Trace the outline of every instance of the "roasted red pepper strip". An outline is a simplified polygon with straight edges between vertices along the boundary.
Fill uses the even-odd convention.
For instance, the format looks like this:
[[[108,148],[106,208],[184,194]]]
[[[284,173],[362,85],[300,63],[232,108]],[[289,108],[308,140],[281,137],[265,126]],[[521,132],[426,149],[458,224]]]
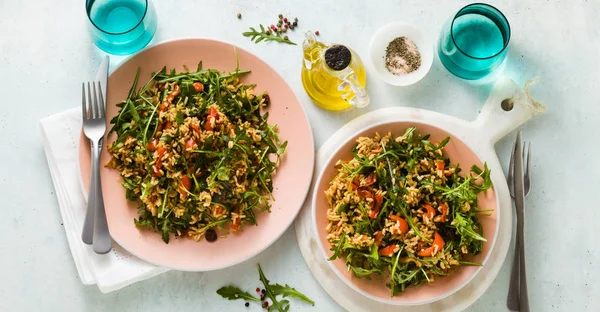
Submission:
[[[449,211],[448,210],[448,206],[445,204],[440,204],[439,206],[440,210],[441,208],[442,214],[440,217],[440,222],[446,222],[447,220],[447,216]]]
[[[193,137],[190,137],[186,142],[186,150],[192,150],[196,145],[196,143]]]
[[[440,160],[436,162],[436,166],[437,170],[444,170],[445,166],[445,162]]]
[[[367,198],[373,198],[373,196],[372,192],[368,191],[365,187],[359,187],[357,191],[357,192],[360,197]]]
[[[373,185],[376,181],[376,177],[374,173],[370,173],[365,180],[366,186],[368,186]]]
[[[436,215],[436,211],[431,205],[427,204],[422,204],[421,206],[427,210],[426,214],[425,215],[428,219],[432,220],[435,215]]]
[[[196,92],[202,92],[204,89],[204,87],[202,83],[200,82],[196,82],[192,84],[194,85],[193,86]]]
[[[156,151],[157,146],[159,141],[157,138],[153,138],[151,141],[146,144],[146,147],[148,151],[152,152]]]
[[[375,245],[380,246],[382,242],[382,240],[384,236],[381,231],[378,231],[374,233],[374,237]]]
[[[201,134],[201,132],[198,126],[194,124],[193,124],[189,127],[199,135]]]
[[[213,117],[217,117],[218,116],[218,112],[212,105],[209,110],[209,115]]]
[[[394,251],[398,246],[396,245],[389,245],[378,250],[378,254],[381,256],[389,256],[393,255]]]
[[[399,222],[399,226],[400,234],[404,234],[408,232],[409,227],[408,222],[404,219],[400,217],[393,214],[390,214],[390,218],[398,222]]]
[[[429,257],[433,255],[435,250],[440,251],[444,248],[445,244],[445,242],[441,236],[436,232],[435,231],[434,237],[434,241],[431,247],[419,251],[418,255],[422,257]]]
[[[184,200],[186,199],[188,195],[188,191],[190,191],[192,187],[192,182],[190,178],[186,175],[183,175],[181,179],[181,184],[179,188],[179,191],[182,199]]]
[[[358,189],[360,185],[360,182],[358,176],[356,176],[353,180],[351,185],[351,189],[354,190]]]
[[[165,153],[165,151],[164,147],[161,146],[156,149],[157,157],[155,164],[153,168],[153,172],[155,176],[161,176],[162,174],[160,170],[162,167],[162,160],[161,160]]]
[[[381,194],[376,194],[374,197],[374,202],[373,207],[370,212],[369,215],[369,217],[373,219],[376,218],[380,210],[383,200],[383,198]]]
[[[213,131],[213,127],[211,123],[212,119],[216,118],[212,116],[208,116],[205,124],[205,130],[209,131]]]

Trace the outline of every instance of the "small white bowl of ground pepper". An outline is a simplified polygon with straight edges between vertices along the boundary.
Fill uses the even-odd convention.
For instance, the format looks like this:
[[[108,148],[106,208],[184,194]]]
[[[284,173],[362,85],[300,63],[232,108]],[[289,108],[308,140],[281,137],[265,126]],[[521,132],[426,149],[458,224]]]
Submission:
[[[386,83],[397,86],[407,86],[415,83],[423,78],[430,70],[433,60],[433,46],[416,26],[402,22],[396,22],[384,26],[375,33],[370,44],[370,58],[373,67],[378,74]]]

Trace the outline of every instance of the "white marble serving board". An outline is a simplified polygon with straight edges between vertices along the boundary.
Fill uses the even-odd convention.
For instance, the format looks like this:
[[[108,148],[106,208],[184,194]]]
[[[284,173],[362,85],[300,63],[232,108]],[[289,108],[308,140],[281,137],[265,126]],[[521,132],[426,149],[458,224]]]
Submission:
[[[427,305],[399,307],[378,302],[363,296],[346,285],[334,272],[318,246],[316,233],[311,216],[312,192],[308,196],[303,208],[296,221],[296,233],[301,252],[313,275],[329,295],[343,307],[350,311],[415,311],[460,311],[472,304],[485,292],[498,273],[505,259],[511,239],[513,224],[513,214],[512,203],[500,163],[493,147],[494,143],[531,118],[544,110],[509,78],[502,77],[495,85],[479,116],[475,121],[469,122],[457,118],[434,112],[415,108],[403,107],[380,109],[361,116],[351,121],[338,130],[332,137],[321,146],[316,155],[315,173],[320,174],[328,158],[343,141],[364,127],[387,120],[405,120],[426,121],[452,133],[465,142],[481,159],[487,163],[492,172],[492,179],[498,200],[498,208],[499,226],[496,234],[494,246],[485,264],[474,278],[465,286],[457,292],[443,299]],[[515,107],[508,113],[501,108],[501,101],[512,97]],[[318,177],[314,175],[312,190]]]

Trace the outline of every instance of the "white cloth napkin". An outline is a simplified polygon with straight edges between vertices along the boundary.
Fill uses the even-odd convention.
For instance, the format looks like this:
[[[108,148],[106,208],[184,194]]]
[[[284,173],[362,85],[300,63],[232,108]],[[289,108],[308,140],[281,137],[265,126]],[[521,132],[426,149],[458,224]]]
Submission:
[[[157,267],[147,263],[135,257],[115,243],[111,252],[104,255],[97,255],[91,247],[83,243],[81,239],[81,233],[86,210],[86,201],[80,185],[80,173],[78,163],[78,145],[82,122],[81,117],[81,108],[76,108],[51,116],[40,121],[45,151],[50,171],[55,188],[66,234],[73,258],[82,283],[86,285],[96,284],[101,292],[105,293],[117,290],[129,285],[152,277],[167,271],[168,269]]]

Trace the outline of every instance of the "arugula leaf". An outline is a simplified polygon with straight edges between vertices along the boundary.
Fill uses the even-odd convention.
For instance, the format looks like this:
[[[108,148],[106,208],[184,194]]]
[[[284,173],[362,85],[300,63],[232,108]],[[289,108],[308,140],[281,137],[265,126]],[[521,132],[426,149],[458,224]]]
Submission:
[[[348,268],[352,270],[357,277],[367,277],[369,280],[370,278],[369,276],[373,273],[382,273],[380,269],[375,268],[371,269],[365,269],[359,266],[348,265]]]
[[[257,31],[254,27],[249,27],[250,31],[243,32],[242,35],[246,37],[250,37],[252,42],[258,43],[264,40],[266,42],[271,41],[275,41],[283,43],[291,44],[292,46],[297,44],[286,38],[282,37],[274,31],[269,30],[269,34],[266,33],[267,29],[266,30],[262,24],[259,24],[260,30]]]
[[[467,237],[475,240],[484,241],[488,241],[472,228],[474,224],[470,218],[466,218],[460,213],[456,213],[454,220],[456,229],[463,238]]]
[[[298,298],[313,305],[315,304],[313,300],[310,299],[303,294],[288,285],[283,286],[279,284],[274,284],[276,285],[270,285],[271,291],[275,296],[279,295],[283,295],[283,297],[288,297],[286,296],[294,297]]]
[[[340,238],[337,242],[337,244],[336,246],[331,248],[330,250],[335,252],[334,253],[328,260],[331,261],[341,257],[342,247],[344,246],[346,239],[346,235],[344,231],[342,231],[341,235],[340,233]]]
[[[245,292],[234,286],[230,285],[231,286],[225,286],[217,290],[217,294],[218,294],[225,299],[232,300],[236,300],[240,299],[257,302],[261,302],[260,299],[255,297],[251,295],[247,292]]]
[[[264,288],[266,292],[266,296],[270,298],[272,302],[271,307],[275,307],[279,312],[285,312],[289,311],[290,305],[289,307],[289,302],[288,300],[284,300],[278,301],[275,294],[272,291],[269,284],[269,281],[265,276],[261,268],[260,264],[257,264],[259,273],[259,277],[265,288]]]
[[[281,144],[277,151],[277,155],[281,155],[285,152],[288,142],[289,141],[285,141],[282,145]]]

